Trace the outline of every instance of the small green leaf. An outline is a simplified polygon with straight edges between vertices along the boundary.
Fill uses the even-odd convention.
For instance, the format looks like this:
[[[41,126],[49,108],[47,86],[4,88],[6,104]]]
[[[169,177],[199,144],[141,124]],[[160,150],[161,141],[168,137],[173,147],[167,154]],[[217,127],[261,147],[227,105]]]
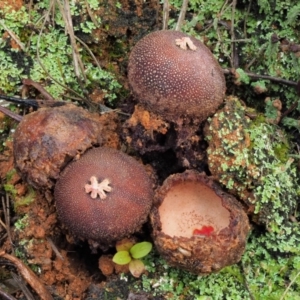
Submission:
[[[131,260],[131,257],[128,251],[120,251],[116,253],[113,258],[113,262],[119,265],[124,265],[128,264]]]
[[[135,244],[130,250],[132,257],[136,259],[141,258],[145,256],[150,252],[152,248],[152,244],[149,242],[142,242]]]
[[[130,261],[129,266],[129,270],[132,275],[137,278],[141,276],[145,269],[144,263],[140,260],[138,260],[134,259]]]

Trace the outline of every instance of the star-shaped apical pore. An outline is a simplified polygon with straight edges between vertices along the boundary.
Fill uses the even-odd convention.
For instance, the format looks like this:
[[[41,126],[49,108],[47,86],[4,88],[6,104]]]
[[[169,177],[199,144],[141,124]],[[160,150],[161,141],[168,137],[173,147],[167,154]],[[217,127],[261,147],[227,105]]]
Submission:
[[[112,191],[112,187],[109,186],[110,182],[110,180],[109,179],[105,179],[99,183],[98,182],[97,178],[94,176],[93,175],[90,179],[91,184],[86,184],[85,187],[85,192],[87,193],[91,193],[91,198],[96,199],[99,194],[100,199],[106,199],[107,196],[105,192],[110,192]]]
[[[187,46],[190,50],[195,51],[197,48],[189,37],[183,37],[175,40],[177,47],[178,45],[181,49],[186,50],[187,50]]]

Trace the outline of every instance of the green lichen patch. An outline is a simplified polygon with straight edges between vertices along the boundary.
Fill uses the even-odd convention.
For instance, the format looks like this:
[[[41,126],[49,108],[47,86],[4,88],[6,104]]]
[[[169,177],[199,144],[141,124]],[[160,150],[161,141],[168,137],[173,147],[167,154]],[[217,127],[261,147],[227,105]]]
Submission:
[[[285,252],[280,252],[271,241],[274,239],[274,235],[269,233],[265,234],[260,231],[259,228],[255,228],[251,234],[244,254],[241,262],[223,269],[219,272],[208,276],[197,276],[168,265],[155,251],[149,254],[144,260],[145,265],[148,272],[139,279],[133,281],[131,277],[127,275],[122,275],[121,279],[128,282],[130,289],[140,292],[141,291],[147,292],[156,297],[163,297],[163,299],[182,300],[195,300],[252,299],[267,300],[272,299],[299,300],[300,277],[296,275],[300,273],[300,251],[297,246],[299,239],[299,225],[294,224],[295,231],[288,237],[281,239],[281,250]],[[294,247],[294,251],[290,251],[289,245]]]
[[[25,5],[18,11],[10,10],[6,8],[0,9],[0,67],[1,71],[0,80],[0,92],[6,94],[17,94],[23,78],[29,78],[42,84],[49,93],[56,99],[68,98],[73,95],[84,97],[87,92],[97,88],[102,90],[104,99],[111,103],[115,101],[121,90],[121,86],[118,81],[114,70],[100,67],[98,53],[93,54],[88,45],[78,38],[77,51],[82,64],[81,73],[76,75],[75,67],[76,63],[73,53],[74,48],[71,44],[70,39],[65,28],[66,24],[58,5],[52,6],[51,2],[45,0],[29,5]],[[92,34],[93,30],[101,28],[101,19],[96,12],[99,8],[99,2],[94,0],[76,1],[70,3],[70,13],[73,20],[73,28],[76,34],[84,37]]]
[[[260,223],[266,224],[269,229],[276,232],[280,232],[280,226],[284,224],[295,211],[297,205],[299,192],[297,175],[295,162],[292,157],[293,153],[286,133],[276,125],[266,123],[260,116],[253,120],[248,117],[246,109],[236,97],[227,97],[225,106],[210,119],[206,128],[206,138],[209,144],[208,151],[208,161],[210,170],[214,177],[231,192],[237,196],[247,204],[250,208],[254,210],[254,218]]]

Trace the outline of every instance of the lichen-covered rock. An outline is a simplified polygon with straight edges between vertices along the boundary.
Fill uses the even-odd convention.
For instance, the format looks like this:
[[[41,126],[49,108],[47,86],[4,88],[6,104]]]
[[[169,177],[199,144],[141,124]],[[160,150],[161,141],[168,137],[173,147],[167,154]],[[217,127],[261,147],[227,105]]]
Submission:
[[[155,197],[155,203],[150,215],[153,228],[153,236],[156,247],[161,254],[170,264],[197,274],[206,274],[218,271],[224,267],[235,263],[239,261],[245,249],[246,241],[250,229],[247,215],[243,209],[242,205],[232,196],[226,193],[211,179],[204,174],[201,174],[195,171],[185,171],[168,177],[157,191]]]
[[[130,235],[137,231],[147,219],[153,200],[153,191],[151,181],[143,165],[128,155],[118,150],[104,147],[90,149],[76,161],[69,163],[67,167],[62,172],[55,186],[54,194],[58,215],[60,219],[70,230],[74,234],[78,237],[92,240],[101,244],[106,245]]]
[[[298,194],[298,183],[296,170],[288,138],[284,131],[274,124],[267,123],[268,119],[253,110],[249,111],[236,97],[231,96],[226,98],[226,104],[209,120],[205,130],[206,138],[209,144],[207,151],[209,168],[213,176],[231,192],[245,202],[249,207],[249,213],[253,215],[253,219],[257,222],[266,224],[270,230],[280,231],[280,226],[288,220],[289,216],[294,210],[297,204]]]

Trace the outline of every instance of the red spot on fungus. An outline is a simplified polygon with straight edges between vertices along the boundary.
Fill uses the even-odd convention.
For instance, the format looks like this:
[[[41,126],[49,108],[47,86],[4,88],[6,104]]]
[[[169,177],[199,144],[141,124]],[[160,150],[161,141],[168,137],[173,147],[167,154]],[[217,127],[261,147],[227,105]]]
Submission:
[[[215,229],[211,226],[207,226],[203,225],[201,229],[194,229],[193,234],[194,235],[199,235],[210,236],[211,234],[214,230]]]
[[[174,174],[170,175],[156,191],[153,207],[150,216],[153,229],[153,239],[157,249],[161,255],[165,258],[168,263],[196,274],[207,274],[218,271],[224,267],[238,262],[244,252],[247,238],[250,229],[248,217],[244,211],[244,209],[237,199],[223,191],[221,187],[209,177],[194,170],[188,170],[182,173]],[[209,236],[214,238],[205,238]]]

